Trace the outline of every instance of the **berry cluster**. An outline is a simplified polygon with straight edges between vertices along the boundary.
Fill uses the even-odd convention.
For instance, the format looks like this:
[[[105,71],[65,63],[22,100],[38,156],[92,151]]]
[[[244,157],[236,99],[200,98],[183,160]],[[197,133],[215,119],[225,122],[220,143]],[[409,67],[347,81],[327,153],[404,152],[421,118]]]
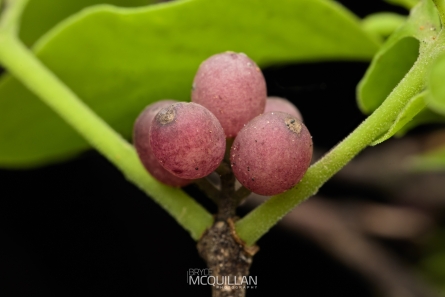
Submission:
[[[300,181],[310,164],[312,156],[312,139],[297,108],[285,99],[274,97],[267,98],[266,85],[263,75],[255,63],[243,53],[226,52],[210,57],[201,64],[194,79],[191,96],[192,103],[163,100],[150,105],[142,112],[136,121],[134,129],[134,143],[139,156],[146,169],[159,181],[172,186],[184,186],[215,171],[223,160],[226,149],[226,139],[234,139],[230,149],[230,164],[236,178],[245,187],[255,193],[263,195],[272,195],[281,193],[293,187]]]

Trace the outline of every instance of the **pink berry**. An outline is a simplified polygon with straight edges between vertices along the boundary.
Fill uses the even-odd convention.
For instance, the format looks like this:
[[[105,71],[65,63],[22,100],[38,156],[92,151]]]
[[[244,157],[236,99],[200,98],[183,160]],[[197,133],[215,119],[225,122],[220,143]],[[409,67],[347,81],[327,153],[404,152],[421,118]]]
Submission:
[[[264,113],[276,111],[284,112],[289,114],[295,117],[301,121],[303,121],[302,115],[298,109],[293,103],[288,100],[284,98],[273,96],[269,96],[266,101],[266,105]]]
[[[159,181],[170,186],[181,187],[191,183],[193,180],[180,178],[167,171],[158,161],[152,151],[149,140],[149,131],[153,120],[157,113],[163,108],[177,102],[173,100],[163,100],[154,103],[146,107],[140,114],[135,123],[133,133],[133,139],[135,148],[142,163],[151,175]]]
[[[265,106],[267,93],[265,80],[261,71],[255,63],[243,53],[225,52],[210,57],[201,64],[195,76],[191,96],[193,102],[203,105],[213,113],[219,120],[224,130],[226,137],[230,138],[236,136],[240,129],[252,119],[263,112]]]
[[[195,179],[205,177],[216,169],[222,161],[225,151],[225,137],[223,129],[215,116],[208,110],[200,104],[180,102],[171,105],[159,111],[153,120],[150,132],[150,142],[152,150],[154,154],[163,167],[176,176],[187,179]]]
[[[295,186],[301,179],[310,165],[313,150],[311,136],[305,125],[298,118],[282,112],[270,112],[261,115],[255,118],[251,121],[240,131],[235,139],[230,152],[230,157],[232,169],[236,177],[240,183],[253,192],[262,195],[275,195],[286,191]]]

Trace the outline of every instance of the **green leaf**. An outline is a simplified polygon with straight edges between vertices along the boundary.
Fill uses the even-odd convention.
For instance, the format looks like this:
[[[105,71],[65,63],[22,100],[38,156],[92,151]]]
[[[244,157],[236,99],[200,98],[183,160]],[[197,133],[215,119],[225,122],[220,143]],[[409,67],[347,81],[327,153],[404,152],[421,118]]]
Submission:
[[[77,12],[86,7],[98,4],[109,4],[126,7],[142,6],[157,2],[156,0],[63,0],[30,0],[22,16],[20,32],[20,38],[26,45],[30,46],[40,37],[58,23],[67,17]]]
[[[441,171],[445,170],[445,147],[441,147],[434,150],[418,156],[413,157],[410,163],[410,168],[417,171]]]
[[[405,23],[407,18],[405,16],[394,13],[386,12],[376,13],[366,16],[362,21],[363,28],[368,32],[377,36],[385,38],[389,36],[398,28]]]
[[[426,95],[426,92],[423,92],[413,97],[398,116],[396,120],[392,125],[388,131],[381,137],[374,141],[371,145],[375,145],[379,144],[388,139],[394,135],[409,122],[418,114],[423,110],[426,105],[425,99]]]
[[[189,100],[191,83],[199,64],[210,55],[227,50],[245,52],[261,66],[290,62],[325,60],[369,60],[379,47],[378,42],[364,31],[356,17],[333,1],[315,0],[264,0],[260,2],[253,0],[196,0],[174,2],[142,8],[126,9],[104,6],[87,9],[57,26],[39,41],[35,48],[36,56],[82,98],[94,111],[125,137],[130,137],[134,120],[138,114],[147,104],[165,98]],[[17,81],[7,76],[0,84],[0,165],[6,167],[21,167],[38,165],[59,160],[88,149],[88,145],[64,122]]]
[[[430,72],[428,78],[428,86],[431,94],[427,97],[428,106],[433,110],[445,116],[445,79],[444,81],[445,75],[445,54],[437,58],[433,64]]]
[[[403,7],[409,10],[415,6],[419,1],[420,0],[384,0],[387,2],[391,4]]]
[[[413,9],[407,22],[391,35],[375,56],[365,75],[358,85],[357,92],[358,105],[364,113],[369,114],[373,112],[385,99],[394,88],[403,78],[417,59],[420,53],[433,42],[436,40],[440,28],[440,21],[436,10],[432,2],[430,0],[423,1]]]
[[[441,251],[431,255],[429,255],[422,260],[420,264],[423,272],[427,277],[430,283],[433,283],[437,289],[441,291],[445,291],[445,251]]]
[[[405,75],[413,65],[417,58],[419,53],[419,43],[415,38],[407,37],[396,39],[393,34],[388,41],[375,57],[372,62],[365,75],[358,85],[357,96],[359,108],[366,114],[371,114],[383,102],[394,88]]]
[[[445,244],[445,230],[439,227],[434,229],[429,235],[427,240],[423,247],[422,255],[419,262],[419,267],[430,283],[435,284],[436,287],[441,290],[445,290],[445,252],[444,248]]]

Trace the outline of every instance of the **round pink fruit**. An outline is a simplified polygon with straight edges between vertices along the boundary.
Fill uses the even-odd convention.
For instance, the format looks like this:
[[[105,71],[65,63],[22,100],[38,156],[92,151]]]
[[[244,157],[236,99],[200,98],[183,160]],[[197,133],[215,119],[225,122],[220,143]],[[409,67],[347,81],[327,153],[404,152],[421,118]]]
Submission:
[[[200,104],[180,102],[171,105],[159,111],[153,120],[150,132],[150,143],[153,153],[164,168],[176,176],[187,179],[195,179],[205,177],[216,169],[222,161],[225,151],[225,137],[223,129],[215,116],[208,110]]]
[[[160,164],[152,152],[149,140],[149,131],[153,120],[157,113],[163,108],[177,102],[173,100],[162,100],[149,105],[141,113],[134,124],[133,137],[134,145],[141,162],[151,175],[159,181],[170,186],[181,187],[191,183],[193,180],[179,178],[168,171]]]
[[[213,113],[219,120],[224,130],[226,137],[230,138],[236,136],[240,129],[252,119],[263,112],[265,106],[267,94],[265,80],[261,71],[255,63],[243,53],[225,52],[210,57],[201,64],[195,76],[191,96],[193,102],[203,105]]]
[[[265,113],[276,111],[284,112],[289,114],[295,117],[301,121],[303,121],[302,115],[298,109],[293,103],[288,100],[284,98],[273,96],[271,96],[267,98],[264,114]]]
[[[270,112],[261,115],[255,118],[251,121],[240,131],[235,139],[230,152],[230,157],[232,169],[236,177],[240,183],[253,192],[262,195],[275,195],[286,191],[295,186],[301,179],[310,165],[313,149],[311,136],[305,125],[298,118],[282,112]]]

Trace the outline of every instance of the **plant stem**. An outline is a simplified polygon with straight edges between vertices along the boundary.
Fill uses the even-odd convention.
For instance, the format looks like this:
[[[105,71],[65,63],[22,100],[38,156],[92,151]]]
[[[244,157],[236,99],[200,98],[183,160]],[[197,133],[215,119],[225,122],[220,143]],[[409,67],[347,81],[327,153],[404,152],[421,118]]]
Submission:
[[[128,143],[105,122],[100,118],[87,106],[65,85],[51,72],[12,34],[4,34],[0,32],[0,60],[7,69],[18,79],[65,120],[95,148],[100,152],[112,163],[121,170],[128,180],[132,182],[149,195],[177,220],[179,224],[189,231],[194,239],[199,239],[203,232],[213,224],[213,218],[202,206],[179,189],[168,187],[158,182],[149,175],[143,167],[133,147]]]
[[[308,169],[304,177],[296,187],[282,194],[273,197],[252,211],[247,215],[236,223],[236,229],[239,237],[246,242],[247,245],[252,245],[274,225],[287,213],[300,203],[309,197],[315,194],[324,183],[344,166],[356,155],[367,146],[375,139],[387,131],[407,102],[415,95],[421,91],[425,84],[424,79],[425,71],[429,62],[432,58],[427,54],[420,57],[405,77],[388,97],[382,105],[346,138],[320,160]]]
[[[249,275],[249,270],[253,260],[253,256],[258,249],[246,249],[234,236],[232,219],[226,220],[218,220],[203,236],[199,241],[197,245],[198,251],[200,255],[206,262],[207,266],[212,272],[212,276],[217,278],[218,284],[223,284],[221,287],[217,286],[212,286],[212,297],[245,297],[246,290],[244,286],[234,286],[233,284],[237,282],[239,285],[241,278]]]
[[[16,35],[18,34],[19,27],[20,21],[21,16],[29,0],[5,0],[3,5],[4,11],[1,11],[2,13],[0,21],[0,32],[5,33]],[[1,4],[1,0],[0,1],[0,8],[2,3]]]
[[[218,211],[216,219],[224,221],[235,216],[236,205],[235,196],[235,177],[231,169],[225,174],[221,175],[221,189],[220,196],[218,200]],[[225,159],[222,163],[226,163],[228,168],[230,169],[229,161]]]

